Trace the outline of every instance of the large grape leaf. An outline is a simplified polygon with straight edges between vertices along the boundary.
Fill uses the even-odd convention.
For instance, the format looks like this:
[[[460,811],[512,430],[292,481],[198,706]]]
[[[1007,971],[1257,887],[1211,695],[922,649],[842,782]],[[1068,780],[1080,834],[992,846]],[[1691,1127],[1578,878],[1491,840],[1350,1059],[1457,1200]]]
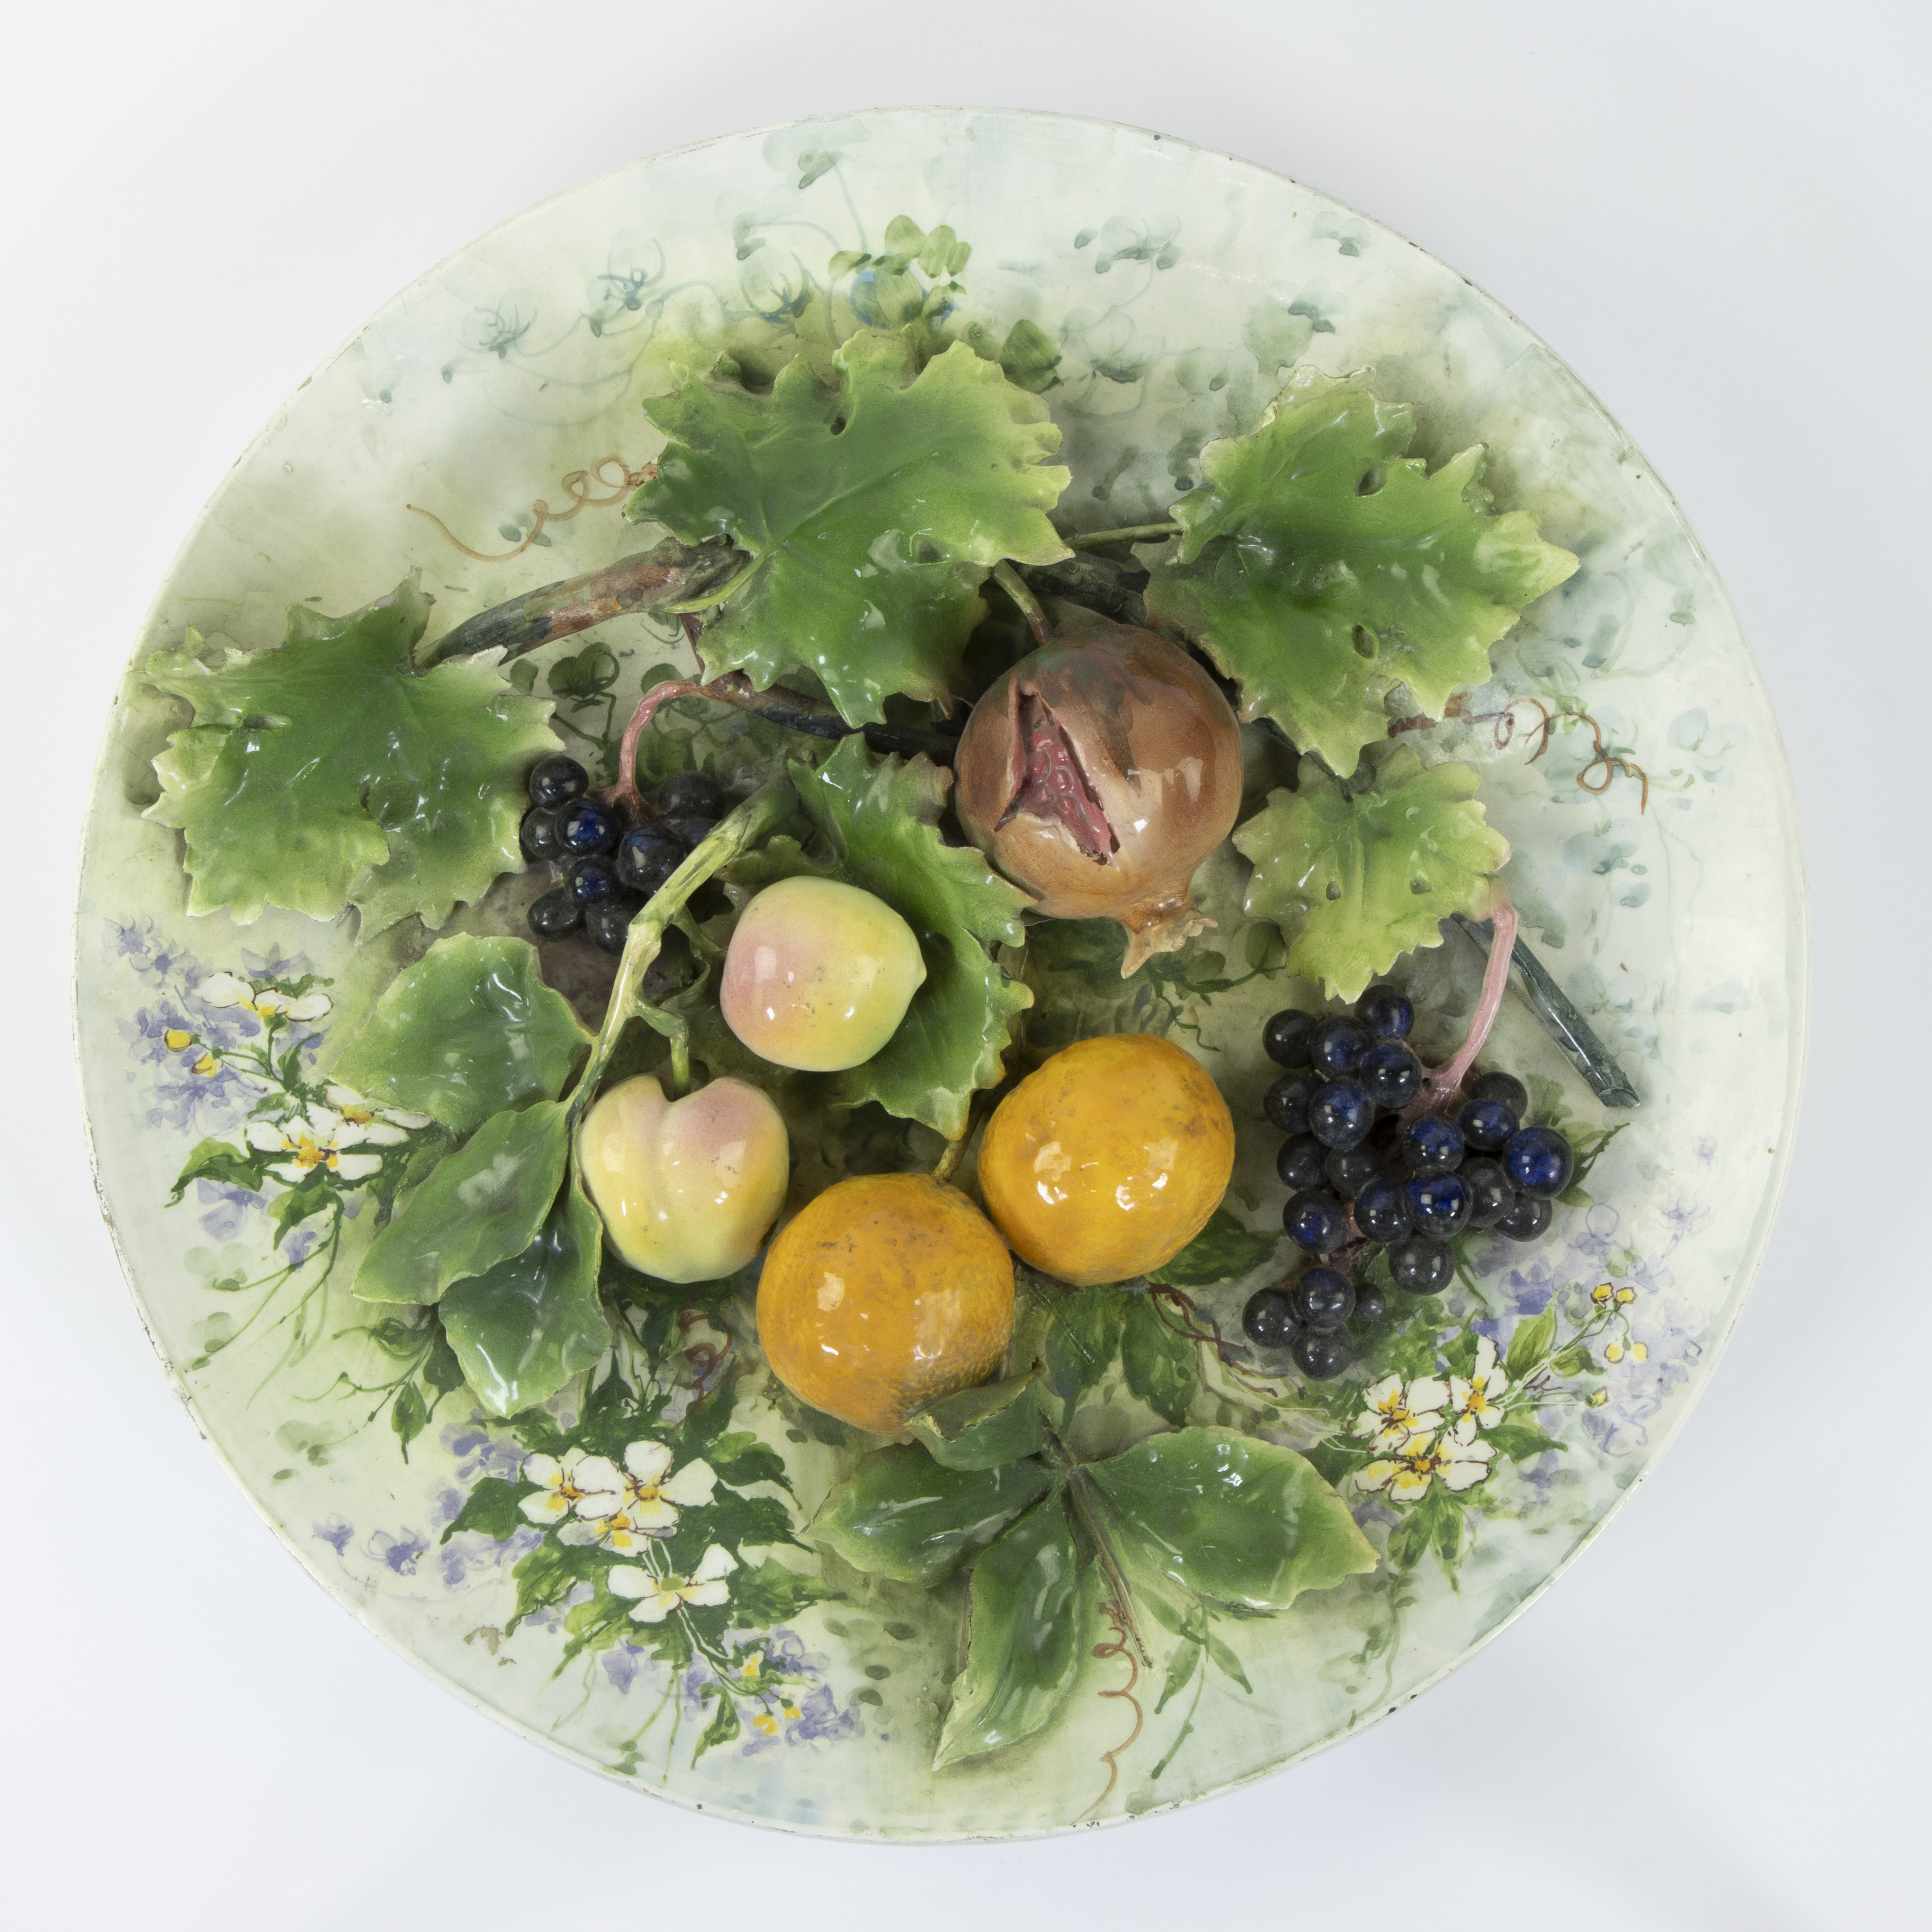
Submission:
[[[670,441],[653,477],[628,500],[627,516],[661,524],[686,543],[724,536],[752,556],[747,574],[700,642],[708,675],[742,669],[762,688],[796,667],[817,675],[848,722],[879,722],[886,694],[945,698],[959,686],[961,650],[982,609],[977,586],[1002,557],[1045,563],[1069,554],[1046,518],[1071,473],[1044,461],[1060,442],[1044,404],[962,342],[919,368],[915,346],[901,334],[869,329],[851,338],[837,352],[839,387],[826,389],[802,356],[781,370],[768,397],[697,380],[644,407]]]
[[[1376,772],[1375,789],[1353,796],[1312,758],[1301,761],[1298,791],[1274,791],[1264,809],[1235,831],[1234,844],[1256,867],[1244,904],[1249,917],[1274,920],[1291,940],[1286,963],[1291,973],[1322,981],[1328,995],[1352,1001],[1405,951],[1441,944],[1441,922],[1457,911],[1478,920],[1492,915],[1496,874],[1510,856],[1506,840],[1486,824],[1475,767],[1450,762],[1425,769],[1418,753],[1405,745],[1392,753]]]
[[[850,1106],[874,1100],[893,1115],[920,1120],[951,1139],[964,1132],[972,1092],[999,1082],[1012,1016],[1032,1004],[1030,989],[1006,975],[988,948],[1021,943],[1025,896],[992,872],[975,849],[946,844],[937,827],[952,776],[920,756],[908,762],[889,755],[874,760],[857,734],[847,736],[816,770],[795,761],[790,768],[802,806],[823,838],[826,856],[808,859],[791,840],[779,839],[733,875],[747,883],[763,883],[788,872],[813,871],[870,890],[904,916],[918,938],[928,974],[895,1035],[873,1058],[837,1076],[837,1100]]]
[[[440,940],[389,985],[334,1069],[336,1079],[385,1104],[426,1113],[458,1134],[467,1133],[496,1113],[557,1096],[571,1067],[590,1040],[566,999],[544,983],[533,946],[520,939],[463,935]]]
[[[1185,532],[1178,558],[1156,568],[1146,596],[1151,618],[1191,634],[1242,687],[1245,716],[1271,716],[1300,749],[1317,751],[1343,776],[1353,773],[1361,748],[1387,735],[1386,695],[1400,681],[1430,717],[1439,718],[1453,692],[1489,680],[1490,648],[1513,626],[1522,608],[1565,580],[1578,566],[1575,556],[1538,538],[1537,518],[1525,512],[1492,514],[1480,484],[1484,448],[1466,450],[1430,475],[1422,460],[1404,457],[1415,429],[1411,406],[1378,400],[1362,383],[1302,368],[1249,434],[1210,442],[1202,452],[1201,485],[1172,508]]]
[[[526,767],[557,747],[547,722],[552,705],[518,694],[498,674],[494,652],[447,662],[420,673],[410,654],[426,626],[430,602],[411,580],[362,611],[336,619],[291,605],[282,646],[205,664],[193,654],[202,640],[190,632],[189,650],[152,655],[146,670],[150,684],[190,702],[194,719],[154,761],[164,792],[145,815],[184,833],[191,914],[225,910],[238,923],[251,922],[272,904],[327,920],[356,904],[364,938],[413,913],[434,928],[460,902],[479,899],[500,874],[522,868],[518,836]]]

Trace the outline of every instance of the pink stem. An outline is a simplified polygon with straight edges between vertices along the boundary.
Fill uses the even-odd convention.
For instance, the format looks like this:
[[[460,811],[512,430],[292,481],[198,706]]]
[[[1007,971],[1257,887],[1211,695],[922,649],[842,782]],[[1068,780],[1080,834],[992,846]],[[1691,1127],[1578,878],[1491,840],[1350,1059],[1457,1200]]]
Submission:
[[[704,697],[730,702],[754,689],[742,673],[732,673],[709,684],[692,680],[670,680],[662,682],[644,693],[623,732],[619,749],[616,782],[605,794],[606,801],[634,820],[647,816],[635,779],[635,758],[641,735],[662,704],[680,698]]]
[[[1496,884],[1492,938],[1479,1000],[1462,1046],[1448,1064],[1426,1076],[1421,1094],[1402,1115],[1405,1122],[1444,1106],[1455,1097],[1467,1072],[1486,1043],[1504,996],[1518,925],[1517,914],[1500,880]]]

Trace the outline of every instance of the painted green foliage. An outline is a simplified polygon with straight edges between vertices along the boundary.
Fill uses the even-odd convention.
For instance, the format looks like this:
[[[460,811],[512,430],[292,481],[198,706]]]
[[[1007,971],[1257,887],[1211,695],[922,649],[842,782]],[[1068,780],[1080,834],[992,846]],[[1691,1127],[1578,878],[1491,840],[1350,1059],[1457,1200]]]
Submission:
[[[412,580],[362,611],[333,619],[292,604],[282,646],[249,654],[232,650],[212,667],[195,656],[202,640],[190,632],[187,650],[149,657],[148,681],[192,705],[194,720],[154,762],[164,792],[146,815],[184,833],[191,913],[221,910],[247,924],[274,905],[326,920],[355,904],[364,938],[411,914],[440,927],[457,903],[478,901],[502,872],[522,869],[518,836],[527,766],[557,748],[547,722],[552,706],[512,690],[488,653],[416,671],[411,656],[427,625],[430,602]]]
[[[1249,917],[1274,920],[1290,938],[1288,969],[1307,979],[1320,979],[1330,996],[1352,1000],[1405,951],[1440,944],[1440,922],[1457,911],[1479,920],[1490,916],[1496,875],[1510,856],[1507,842],[1486,825],[1475,768],[1456,762],[1426,768],[1412,748],[1400,746],[1377,769],[1374,789],[1352,796],[1312,759],[1302,761],[1298,790],[1272,793],[1265,809],[1236,830],[1234,844],[1256,867],[1244,904]]]
[[[895,1116],[920,1120],[951,1139],[964,1132],[972,1093],[998,1083],[1013,1016],[1031,1004],[1030,989],[1005,974],[988,949],[1021,943],[1024,895],[992,872],[974,848],[947,844],[938,828],[950,777],[922,758],[872,758],[859,734],[850,735],[817,768],[795,763],[790,768],[802,807],[822,840],[822,850],[808,853],[783,838],[732,873],[744,885],[761,885],[801,871],[838,878],[875,893],[901,914],[918,936],[928,974],[891,1041],[870,1060],[837,1077],[835,1092],[841,1106],[876,1101]]]
[[[724,536],[749,553],[753,562],[700,644],[709,674],[742,669],[762,688],[798,667],[817,675],[849,722],[878,721],[889,694],[940,699],[959,686],[961,650],[982,609],[977,586],[1002,557],[1046,563],[1068,554],[1046,518],[1070,474],[1046,462],[1060,440],[1042,403],[962,343],[919,368],[916,347],[903,333],[865,330],[838,350],[838,388],[828,390],[801,358],[781,370],[769,397],[694,379],[646,410],[669,440],[655,477],[634,494],[626,513],[692,543]]]
[[[590,1037],[566,1000],[542,982],[534,946],[522,940],[460,935],[440,941],[388,986],[336,1065],[335,1078],[376,1100],[424,1114],[457,1134],[468,1133],[493,1114],[556,1096]]]
[[[1536,518],[1522,512],[1493,514],[1479,485],[1484,451],[1466,450],[1430,475],[1421,459],[1405,457],[1415,432],[1413,408],[1378,400],[1359,380],[1337,380],[1304,368],[1248,435],[1208,443],[1202,456],[1202,484],[1172,508],[1185,532],[1177,560],[1157,567],[1147,595],[1151,616],[1193,634],[1242,688],[1246,716],[1272,716],[1302,750],[1318,752],[1340,774],[1352,774],[1362,748],[1386,736],[1388,693],[1400,682],[1426,715],[1439,719],[1451,692],[1489,680],[1490,648],[1512,627],[1522,608],[1562,583],[1577,568],[1575,556],[1539,538]]]

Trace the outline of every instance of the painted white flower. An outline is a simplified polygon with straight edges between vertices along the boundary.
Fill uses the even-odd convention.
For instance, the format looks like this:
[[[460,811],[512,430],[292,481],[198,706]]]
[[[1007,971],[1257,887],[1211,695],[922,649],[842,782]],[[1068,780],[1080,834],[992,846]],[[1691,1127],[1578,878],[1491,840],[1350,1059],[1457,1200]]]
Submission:
[[[317,990],[293,998],[270,987],[256,988],[231,972],[221,971],[202,981],[196,989],[196,997],[206,1006],[220,1008],[242,1007],[266,1018],[276,1016],[304,1022],[321,1018],[332,1010],[332,1002],[328,995]]]
[[[1367,1492],[1386,1490],[1393,1502],[1418,1502],[1438,1478],[1451,1491],[1466,1490],[1486,1478],[1495,1451],[1492,1444],[1480,1439],[1465,1441],[1453,1431],[1442,1435],[1412,1437],[1394,1456],[1370,1463],[1357,1478],[1358,1487]]]
[[[312,1107],[304,1113],[275,1123],[259,1119],[250,1124],[245,1135],[249,1144],[260,1152],[287,1154],[290,1158],[271,1164],[268,1172],[292,1186],[301,1184],[320,1169],[350,1181],[366,1179],[380,1169],[381,1156],[346,1151],[370,1137],[367,1130],[325,1107]]]
[[[526,1456],[520,1470],[524,1480],[541,1486],[538,1492],[521,1499],[520,1511],[530,1522],[542,1526],[572,1518],[602,1519],[617,1514],[624,1502],[622,1474],[610,1459],[572,1449],[560,1460],[542,1453]]]
[[[1493,1427],[1502,1418],[1501,1400],[1509,1388],[1509,1378],[1498,1364],[1493,1340],[1481,1337],[1469,1378],[1450,1376],[1449,1388],[1458,1435],[1466,1442],[1478,1427]]]
[[[1445,1384],[1434,1377],[1418,1377],[1405,1385],[1400,1375],[1390,1374],[1364,1390],[1365,1409],[1352,1425],[1352,1434],[1369,1439],[1375,1448],[1384,1451],[1396,1450],[1413,1437],[1432,1432],[1441,1427],[1442,1411],[1450,1396]]]
[[[417,1112],[380,1106],[348,1087],[332,1082],[324,1088],[325,1096],[331,1107],[346,1120],[363,1129],[364,1139],[377,1144],[391,1145],[401,1144],[409,1132],[419,1130],[431,1124],[430,1116]]]
[[[633,1600],[632,1619],[645,1623],[661,1623],[682,1606],[716,1606],[729,1600],[729,1587],[724,1579],[738,1566],[736,1559],[720,1544],[709,1546],[690,1576],[655,1574],[640,1565],[619,1565],[608,1571],[608,1586],[614,1594]]]

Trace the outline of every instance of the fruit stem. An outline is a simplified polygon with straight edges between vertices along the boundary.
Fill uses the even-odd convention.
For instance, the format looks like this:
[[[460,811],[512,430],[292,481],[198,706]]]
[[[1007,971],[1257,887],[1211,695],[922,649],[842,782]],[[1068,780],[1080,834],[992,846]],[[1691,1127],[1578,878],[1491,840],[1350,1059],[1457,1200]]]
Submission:
[[[665,932],[698,887],[786,820],[796,806],[796,794],[788,776],[776,776],[725,817],[690,854],[631,922],[604,1017],[569,1101],[566,1124],[573,1132],[595,1093],[627,1023],[637,1016],[671,1039],[674,1079],[688,1084],[688,1040],[678,1038],[683,1020],[644,1006],[639,996],[644,977],[659,953]]]
[[[764,560],[754,555],[722,584],[698,596],[662,607],[667,614],[696,615],[722,604],[756,573]]]
[[[1454,1100],[1468,1071],[1486,1042],[1506,991],[1518,925],[1518,916],[1505,888],[1498,880],[1494,883],[1493,917],[1494,931],[1478,1002],[1462,1046],[1448,1064],[1426,1076],[1421,1094],[1402,1116],[1405,1120],[1442,1108]]]
[[[424,668],[447,659],[501,648],[506,661],[620,615],[652,608],[715,581],[718,569],[734,568],[744,553],[693,549],[668,538],[649,551],[634,554],[597,571],[554,583],[470,616],[422,654]]]
[[[1028,620],[1036,644],[1042,647],[1052,641],[1052,632],[1042,604],[1022,579],[1010,560],[1002,559],[993,568],[992,577]]]
[[[1178,522],[1168,521],[1138,525],[1078,534],[1063,538],[1070,548],[1078,550],[1120,543],[1137,543],[1162,541],[1184,533],[1184,526]]]

